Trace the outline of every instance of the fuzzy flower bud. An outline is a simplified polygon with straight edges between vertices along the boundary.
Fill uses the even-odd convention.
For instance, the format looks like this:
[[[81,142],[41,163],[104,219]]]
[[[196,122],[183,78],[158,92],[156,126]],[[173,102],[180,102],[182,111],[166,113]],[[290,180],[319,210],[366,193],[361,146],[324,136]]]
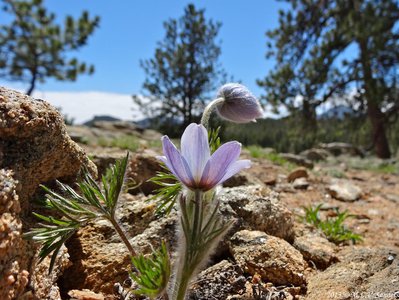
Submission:
[[[220,88],[217,94],[217,98],[223,98],[224,100],[217,105],[216,109],[220,117],[236,123],[247,123],[253,121],[258,118],[262,118],[263,112],[258,100],[256,98],[246,87],[238,83],[227,83]]]

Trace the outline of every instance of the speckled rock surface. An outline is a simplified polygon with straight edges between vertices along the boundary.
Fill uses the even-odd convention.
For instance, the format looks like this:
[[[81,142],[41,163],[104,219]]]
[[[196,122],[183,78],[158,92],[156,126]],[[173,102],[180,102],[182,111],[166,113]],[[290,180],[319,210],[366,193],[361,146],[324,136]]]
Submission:
[[[19,199],[17,193],[17,188],[18,182],[13,178],[13,174],[11,170],[0,169],[0,299],[6,300],[15,298],[22,294],[28,282],[29,271],[29,261],[23,252],[26,242],[21,238],[22,228],[22,223],[19,217],[20,209]]]
[[[61,114],[47,102],[35,99],[15,91],[0,87],[0,154],[0,167],[12,169],[16,179],[21,183],[21,189],[19,195],[22,208],[36,190],[39,183],[44,183],[57,178],[63,180],[74,179],[84,163],[94,173],[96,169],[95,165],[91,163],[81,148],[71,140],[67,133]]]
[[[128,191],[134,194],[141,192],[146,195],[151,194],[160,187],[154,183],[146,181],[155,176],[157,172],[164,170],[160,164],[160,161],[155,157],[160,154],[150,149],[144,149],[146,150],[133,154],[130,160],[129,169],[127,173],[127,178],[132,179],[136,183],[141,185],[138,188]]]
[[[236,294],[243,294],[245,290],[246,279],[243,275],[242,270],[237,266],[226,260],[224,260],[199,273],[196,281],[192,286],[190,290],[190,300],[207,299],[223,300],[228,298],[229,295]]]
[[[325,238],[321,232],[314,228],[305,226],[302,224],[298,224],[295,229],[296,234],[293,246],[300,251],[303,256],[305,260],[309,261],[310,265],[315,265],[319,269],[324,269],[334,263],[338,261],[337,253],[338,247],[334,244],[330,242]]]
[[[236,221],[231,232],[233,232],[244,229],[264,231],[268,234],[279,237],[289,241],[293,240],[293,230],[294,218],[291,212],[285,206],[280,203],[278,193],[274,192],[267,188],[257,185],[243,187],[227,188],[223,189],[218,196],[221,203],[220,213],[227,219],[235,219]]]
[[[309,278],[306,300],[315,300],[324,299],[328,300],[365,299],[383,299],[391,300],[398,299],[399,295],[399,265],[398,253],[387,249],[353,248],[349,248],[343,254],[344,258],[338,263],[331,266],[322,273],[316,274]]]
[[[358,200],[362,196],[362,192],[361,188],[356,185],[352,182],[348,180],[339,179],[334,179],[331,183],[327,188],[328,193],[333,197],[338,200],[344,201],[347,202],[352,202]]]
[[[256,231],[242,230],[233,235],[230,241],[230,250],[237,264],[247,273],[253,275],[258,274],[261,278],[267,282],[271,282],[277,285],[287,285],[291,284],[297,286],[304,284],[305,280],[304,272],[307,265],[303,258],[301,253],[285,241],[279,238],[272,236],[260,231]]]
[[[62,255],[56,266],[56,270],[53,275],[49,276],[46,262],[38,266],[37,261],[33,259],[36,249],[30,242],[22,240],[21,235],[22,226],[21,217],[23,216],[25,230],[35,224],[36,220],[32,219],[31,199],[40,184],[57,179],[65,181],[74,179],[84,163],[92,173],[96,172],[95,166],[90,162],[82,149],[69,138],[62,118],[59,112],[47,102],[37,100],[18,92],[0,87],[0,167],[1,171],[0,182],[1,206],[0,226],[1,242],[0,253],[0,278],[6,278],[6,281],[0,280],[0,284],[8,285],[0,288],[0,299],[17,299],[30,297],[40,299],[60,299],[55,283],[61,271],[67,264],[67,257]],[[29,281],[29,291],[22,295]]]

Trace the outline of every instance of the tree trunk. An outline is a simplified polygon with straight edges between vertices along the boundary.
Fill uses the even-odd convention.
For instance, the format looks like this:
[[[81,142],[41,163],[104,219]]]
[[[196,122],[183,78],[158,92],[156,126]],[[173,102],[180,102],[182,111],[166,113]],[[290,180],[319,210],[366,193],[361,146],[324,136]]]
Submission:
[[[369,103],[367,113],[372,125],[373,131],[373,142],[375,149],[376,155],[380,158],[390,158],[391,155],[388,142],[386,135],[385,128],[385,120],[384,115],[377,106],[371,105]]]
[[[31,80],[30,82],[30,86],[26,92],[26,94],[30,96],[35,88],[36,80],[36,76],[37,78],[36,72],[34,72],[33,71]]]
[[[386,136],[385,127],[386,116],[381,111],[379,104],[379,100],[383,96],[379,90],[376,80],[373,77],[371,65],[371,60],[367,46],[367,40],[362,39],[358,41],[360,52],[361,64],[363,69],[364,83],[365,95],[367,102],[367,114],[370,121],[372,125],[373,131],[373,144],[375,148],[376,155],[380,158],[390,158],[390,151],[388,141]]]

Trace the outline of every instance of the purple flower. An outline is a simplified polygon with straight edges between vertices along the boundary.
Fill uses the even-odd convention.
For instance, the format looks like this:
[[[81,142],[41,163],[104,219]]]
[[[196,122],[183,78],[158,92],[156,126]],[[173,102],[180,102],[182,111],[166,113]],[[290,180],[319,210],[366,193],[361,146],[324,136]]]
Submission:
[[[211,157],[207,131],[203,125],[192,123],[185,130],[181,139],[181,152],[179,152],[175,146],[166,135],[162,137],[164,156],[158,156],[157,158],[164,162],[171,172],[187,187],[194,190],[198,190],[207,191],[218,185],[245,168],[249,168],[251,164],[249,160],[237,160],[241,151],[241,144],[235,141],[226,143],[216,150]]]
[[[219,90],[217,94],[217,98],[223,98],[226,100],[219,104],[216,108],[219,115],[223,118],[236,123],[247,123],[252,121],[263,116],[263,112],[258,100],[256,98],[246,87],[240,84],[236,83],[229,83],[222,86]]]

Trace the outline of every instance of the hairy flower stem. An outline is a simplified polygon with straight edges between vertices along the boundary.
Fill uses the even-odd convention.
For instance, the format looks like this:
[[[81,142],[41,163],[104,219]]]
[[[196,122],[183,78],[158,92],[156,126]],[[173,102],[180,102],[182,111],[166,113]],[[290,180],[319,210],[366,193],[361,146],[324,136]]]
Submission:
[[[123,229],[122,228],[115,219],[116,218],[112,216],[107,218],[111,223],[121,239],[128,249],[131,255],[132,256],[136,256],[136,252],[135,252],[126,235]]]
[[[219,224],[218,205],[215,206],[213,202],[204,199],[204,193],[198,190],[190,197],[181,197],[179,202],[181,213],[181,225],[183,233],[180,244],[183,246],[179,251],[180,255],[177,262],[178,266],[175,281],[171,293],[171,300],[185,300],[188,287],[201,266],[205,263],[214,247],[230,226],[230,224],[223,225]]]
[[[211,101],[205,108],[201,119],[201,123],[207,130],[209,125],[209,120],[212,113],[215,108],[225,100],[223,97],[221,97]]]
[[[197,244],[201,239],[201,232],[202,222],[201,218],[203,205],[202,201],[203,193],[200,191],[195,191],[194,195],[194,199],[186,199],[182,197],[180,199],[180,207],[182,216],[181,219],[181,225],[183,228],[184,234],[183,239],[184,247],[182,253],[183,257],[179,259],[181,263],[177,271],[175,282],[171,298],[173,300],[184,300],[188,286],[198,266],[201,262],[201,254],[198,248],[202,246]]]

